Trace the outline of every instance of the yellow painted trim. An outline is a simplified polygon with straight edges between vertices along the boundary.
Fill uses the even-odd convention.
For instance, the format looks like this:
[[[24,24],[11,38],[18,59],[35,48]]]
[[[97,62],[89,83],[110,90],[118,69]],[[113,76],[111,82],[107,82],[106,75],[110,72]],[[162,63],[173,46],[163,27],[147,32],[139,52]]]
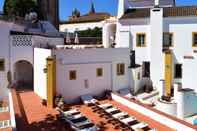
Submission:
[[[174,47],[174,33],[172,32],[164,32],[163,35],[166,34],[171,34],[172,36],[172,42],[171,46],[168,47]],[[163,39],[163,41],[164,41],[164,40]]]
[[[197,43],[196,45],[194,41],[196,40],[194,40],[194,36],[197,35],[197,32],[192,32],[192,47],[197,47]]]
[[[50,57],[48,58],[47,59],[47,106],[51,108],[55,107],[54,106],[54,98],[56,94],[56,65],[55,58]]]
[[[146,47],[146,33],[136,33],[136,47]],[[144,43],[145,41],[144,45],[139,45],[138,40],[139,35],[144,35],[145,37]]]
[[[169,52],[165,52],[165,84],[166,88],[165,86],[166,92],[165,90],[166,94],[165,95],[170,97],[171,96],[171,92],[172,80],[172,54],[169,50]]]

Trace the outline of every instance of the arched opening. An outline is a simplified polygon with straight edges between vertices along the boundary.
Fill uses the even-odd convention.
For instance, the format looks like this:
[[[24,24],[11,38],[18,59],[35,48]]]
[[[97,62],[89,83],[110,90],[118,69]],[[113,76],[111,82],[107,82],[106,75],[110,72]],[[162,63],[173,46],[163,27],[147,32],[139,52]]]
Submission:
[[[32,91],[33,87],[33,67],[31,63],[27,61],[23,60],[19,60],[21,61],[16,62],[14,66],[14,80],[16,83],[17,89],[31,89]]]

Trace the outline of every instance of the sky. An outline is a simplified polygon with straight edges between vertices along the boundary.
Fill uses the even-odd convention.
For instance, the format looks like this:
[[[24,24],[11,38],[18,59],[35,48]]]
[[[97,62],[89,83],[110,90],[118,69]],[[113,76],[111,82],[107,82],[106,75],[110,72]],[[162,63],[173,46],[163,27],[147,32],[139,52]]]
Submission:
[[[111,14],[112,15],[116,15],[117,13],[118,0],[59,0],[60,2],[60,20],[67,20],[68,18],[71,14],[74,8],[77,8],[81,13],[82,14],[86,14],[89,10],[91,5],[91,1],[93,1],[95,8],[97,12],[107,12]],[[176,3],[178,6],[183,5],[197,5],[197,0],[176,0]],[[0,11],[2,11],[2,7],[3,7],[4,0],[0,0]]]

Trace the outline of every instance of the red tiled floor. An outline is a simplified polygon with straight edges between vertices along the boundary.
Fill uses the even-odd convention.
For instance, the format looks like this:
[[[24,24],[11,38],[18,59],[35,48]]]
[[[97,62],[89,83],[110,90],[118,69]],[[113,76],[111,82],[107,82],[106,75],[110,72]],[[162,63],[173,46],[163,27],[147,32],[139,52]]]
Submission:
[[[0,129],[0,131],[13,131],[12,128],[6,128],[4,129]]]
[[[18,131],[63,131],[63,125],[56,119],[56,115],[59,113],[53,109],[50,109],[45,106],[44,107],[41,103],[41,98],[36,95],[33,91],[17,92],[13,89],[12,91],[14,104],[14,108],[16,117],[16,123]]]
[[[8,112],[4,112],[0,113],[0,118],[1,122],[3,120],[10,120],[10,113]]]

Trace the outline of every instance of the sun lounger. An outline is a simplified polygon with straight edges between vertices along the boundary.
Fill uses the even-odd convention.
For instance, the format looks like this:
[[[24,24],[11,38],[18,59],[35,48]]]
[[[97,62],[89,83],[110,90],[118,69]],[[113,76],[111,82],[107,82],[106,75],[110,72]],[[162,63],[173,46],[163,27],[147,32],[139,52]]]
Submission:
[[[131,128],[135,130],[136,129],[141,129],[147,127],[149,125],[146,123],[141,122],[139,123],[138,123],[134,125],[130,126]]]
[[[106,109],[111,108],[114,106],[111,104],[108,103],[99,105],[97,106],[103,109]]]
[[[64,115],[71,115],[80,114],[80,111],[78,109],[75,109],[71,110],[63,112]]]
[[[112,108],[111,108],[104,110],[108,113],[110,113],[118,110],[120,110],[114,107]]]
[[[119,90],[120,95],[131,99],[135,98],[131,93],[129,89],[127,88]]]
[[[80,97],[82,98],[81,99],[85,105],[92,105],[97,103],[98,101],[95,99],[90,95],[84,95]]]
[[[85,124],[78,127],[81,131],[97,131],[97,127],[92,123],[87,123],[89,124]]]
[[[127,125],[131,122],[136,120],[137,119],[133,117],[130,117],[120,120],[121,122]]]
[[[113,117],[120,120],[126,118],[124,117],[128,116],[128,113],[124,112],[122,112],[112,115]]]

